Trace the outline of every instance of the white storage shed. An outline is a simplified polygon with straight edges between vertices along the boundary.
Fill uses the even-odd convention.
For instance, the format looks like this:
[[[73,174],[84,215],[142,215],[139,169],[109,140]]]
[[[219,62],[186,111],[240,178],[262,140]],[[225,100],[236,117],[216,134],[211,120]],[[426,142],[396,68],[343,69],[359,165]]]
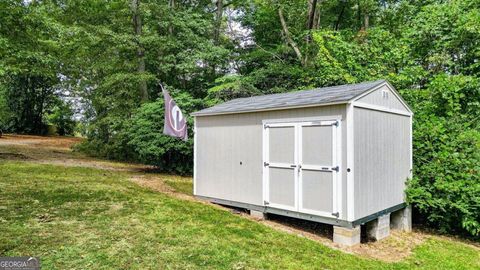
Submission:
[[[411,176],[412,164],[412,111],[391,84],[384,80],[357,84],[336,86],[303,91],[235,99],[194,113],[195,121],[194,156],[194,195],[216,203],[249,209],[256,214],[273,213],[335,225],[334,241],[352,246],[360,241],[360,226],[372,220],[376,222],[375,228],[381,227],[393,211],[401,214],[395,223],[408,229],[410,220],[404,197],[405,181]],[[384,237],[377,234],[376,239]]]

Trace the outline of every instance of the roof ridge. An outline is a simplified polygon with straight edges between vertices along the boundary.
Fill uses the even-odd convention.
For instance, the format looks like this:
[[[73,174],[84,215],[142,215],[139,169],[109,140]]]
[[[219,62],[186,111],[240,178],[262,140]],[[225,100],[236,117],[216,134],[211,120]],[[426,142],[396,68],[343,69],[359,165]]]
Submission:
[[[292,106],[296,106],[322,104],[335,102],[340,103],[351,100],[368,91],[388,81],[383,79],[379,80],[351,84],[347,84],[323,87],[280,93],[238,98],[230,100],[196,112],[191,115],[203,115],[246,112],[251,111],[256,111],[264,109],[273,109],[278,107],[279,109]],[[290,97],[290,100],[285,99]]]
[[[360,83],[348,84],[336,85],[320,87],[308,89],[298,90],[287,92],[278,93],[266,94],[254,96],[237,98],[227,101],[223,103],[234,101],[237,100],[242,100],[252,98],[265,97],[269,96],[286,95],[297,93],[315,91],[327,89],[332,88],[338,88],[346,86],[356,86],[365,85],[373,83],[378,83],[378,84],[386,82],[386,80],[385,79],[381,79],[379,80],[362,82]],[[220,103],[216,105],[224,104]],[[374,87],[373,85],[372,88]]]

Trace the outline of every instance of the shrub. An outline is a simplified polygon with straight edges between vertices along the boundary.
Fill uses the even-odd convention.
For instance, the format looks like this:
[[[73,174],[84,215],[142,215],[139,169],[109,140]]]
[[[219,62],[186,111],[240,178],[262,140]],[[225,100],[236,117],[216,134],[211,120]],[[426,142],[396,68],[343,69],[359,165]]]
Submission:
[[[412,203],[426,219],[430,225],[439,229],[443,232],[465,232],[476,237],[480,236],[480,133],[479,129],[480,113],[479,107],[480,93],[479,80],[471,77],[439,75],[432,81],[426,90],[411,90],[405,92],[405,96],[415,108],[413,134],[414,168],[413,177],[408,184],[407,195],[408,201]]]
[[[164,104],[163,97],[154,102],[143,104],[137,111],[132,118],[129,130],[129,140],[128,144],[132,147],[138,156],[138,161],[155,166],[164,171],[177,173],[185,175],[193,173],[193,119],[187,115],[201,106],[201,101],[197,99],[193,99],[190,95],[183,93],[177,95],[171,93],[180,108],[187,118],[189,140],[185,141],[172,137],[163,134],[164,116]]]
[[[53,124],[57,129],[58,135],[64,136],[65,135],[73,135],[76,123],[73,118],[74,113],[69,104],[59,99],[56,104],[51,111],[51,113],[47,115],[48,123]]]

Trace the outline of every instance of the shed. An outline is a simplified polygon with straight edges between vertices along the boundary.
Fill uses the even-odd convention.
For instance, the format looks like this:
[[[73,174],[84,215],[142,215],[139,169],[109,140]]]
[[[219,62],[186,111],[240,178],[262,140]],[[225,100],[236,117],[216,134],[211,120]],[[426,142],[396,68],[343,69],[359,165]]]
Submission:
[[[406,207],[404,195],[405,183],[412,170],[412,111],[391,84],[384,80],[320,88],[309,90],[236,99],[193,113],[195,120],[194,151],[194,196],[220,204],[244,208],[258,215],[270,213],[325,223],[334,225],[334,241],[342,244],[353,245],[360,241],[360,226],[371,222],[370,234],[378,240],[389,234],[390,213],[396,212],[392,225],[409,230],[411,224],[410,210]]]

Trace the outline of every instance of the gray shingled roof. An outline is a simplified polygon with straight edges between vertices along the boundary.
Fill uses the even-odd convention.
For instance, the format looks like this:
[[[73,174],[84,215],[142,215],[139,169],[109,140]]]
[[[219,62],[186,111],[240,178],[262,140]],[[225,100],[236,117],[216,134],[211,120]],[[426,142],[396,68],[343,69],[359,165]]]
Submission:
[[[334,86],[294,92],[249,97],[245,98],[239,98],[198,111],[192,114],[195,116],[221,114],[231,114],[245,112],[250,112],[270,109],[319,105],[329,103],[338,103],[347,102],[367,91],[372,89],[386,82],[385,80],[376,80],[378,81],[367,82],[356,84]]]

